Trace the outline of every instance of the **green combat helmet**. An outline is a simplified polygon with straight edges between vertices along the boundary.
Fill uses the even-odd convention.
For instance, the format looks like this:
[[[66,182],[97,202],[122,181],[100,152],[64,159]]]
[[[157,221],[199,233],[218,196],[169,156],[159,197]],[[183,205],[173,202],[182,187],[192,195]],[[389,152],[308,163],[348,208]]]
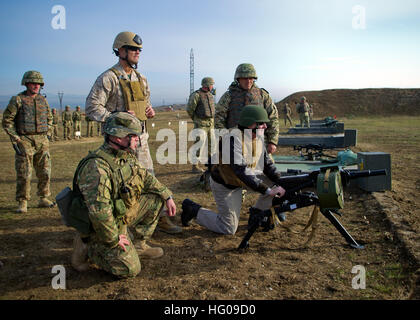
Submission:
[[[80,111],[81,106],[80,108],[80,106],[76,106],[76,110]]]
[[[204,77],[201,82],[201,86],[204,87],[208,87],[214,84],[215,84],[215,82],[213,78],[209,77]]]
[[[127,112],[115,112],[110,115],[107,119],[104,126],[104,132],[110,135],[122,138],[126,137],[128,135],[132,134],[140,136],[142,132],[142,126],[140,121],[134,116]]]
[[[239,125],[243,127],[248,127],[252,125],[254,123],[266,123],[270,122],[268,115],[265,109],[259,106],[255,105],[246,105],[242,110],[240,114]]]
[[[44,81],[42,76],[40,72],[32,70],[24,73],[21,83],[21,85],[25,85],[24,86],[28,83],[36,83],[42,85],[40,86],[44,86]]]
[[[244,63],[245,64],[240,64],[236,69],[235,73],[234,80],[236,80],[239,78],[252,78],[257,79],[257,76],[256,71],[253,65],[252,64]]]

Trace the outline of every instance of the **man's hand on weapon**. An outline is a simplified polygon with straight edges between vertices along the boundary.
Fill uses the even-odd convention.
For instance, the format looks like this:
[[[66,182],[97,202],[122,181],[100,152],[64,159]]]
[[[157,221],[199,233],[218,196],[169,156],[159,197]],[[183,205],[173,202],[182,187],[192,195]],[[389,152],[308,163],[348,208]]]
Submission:
[[[280,186],[274,186],[269,193],[270,196],[273,197],[279,197],[279,198],[283,197],[286,191],[285,189]]]
[[[271,143],[270,142],[267,146],[267,152],[270,154],[272,154],[276,152],[277,148],[277,146]]]

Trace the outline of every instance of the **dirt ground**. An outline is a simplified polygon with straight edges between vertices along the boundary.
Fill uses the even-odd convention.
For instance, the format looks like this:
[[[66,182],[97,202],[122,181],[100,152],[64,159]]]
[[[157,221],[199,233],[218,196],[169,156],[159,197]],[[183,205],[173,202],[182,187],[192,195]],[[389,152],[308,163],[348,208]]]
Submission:
[[[0,181],[0,299],[44,300],[83,299],[128,299],[151,300],[258,299],[270,300],[285,299],[313,300],[318,299],[348,300],[371,299],[379,300],[402,299],[419,299],[417,274],[418,262],[419,201],[418,196],[420,187],[418,159],[418,145],[375,145],[375,141],[363,140],[353,151],[383,151],[392,153],[393,190],[379,193],[366,193],[354,188],[346,189],[343,216],[338,218],[354,238],[366,247],[362,250],[351,249],[330,223],[321,215],[315,238],[309,246],[303,247],[309,232],[300,233],[309,218],[312,208],[304,208],[288,214],[286,221],[269,232],[256,232],[246,253],[239,253],[236,249],[247,230],[248,209],[258,196],[249,192],[243,206],[238,232],[233,236],[218,235],[194,223],[180,234],[171,235],[155,231],[151,243],[162,247],[165,253],[162,258],[154,260],[141,259],[142,271],[136,278],[119,280],[93,267],[85,273],[78,273],[70,266],[74,230],[63,225],[57,208],[47,210],[36,208],[36,178],[32,184],[32,197],[28,213],[23,215],[15,214],[15,177],[12,148],[4,132],[0,137],[0,160],[4,169]],[[180,225],[181,202],[187,197],[215,210],[215,203],[210,192],[205,192],[199,182],[197,174],[192,174],[190,165],[160,165],[155,162],[156,177],[173,191],[178,210],[174,222]],[[70,183],[77,162],[90,150],[101,144],[101,138],[88,138],[78,142],[56,142],[51,145],[52,162],[59,169],[53,170],[52,186],[54,195]],[[65,267],[66,290],[53,289],[52,282],[55,275],[51,270],[57,264]],[[351,271],[356,266],[364,266],[366,273],[366,289],[354,289],[351,282],[357,274]],[[162,142],[150,141],[153,152]],[[409,159],[397,156],[405,153]],[[399,216],[393,222],[392,214]]]

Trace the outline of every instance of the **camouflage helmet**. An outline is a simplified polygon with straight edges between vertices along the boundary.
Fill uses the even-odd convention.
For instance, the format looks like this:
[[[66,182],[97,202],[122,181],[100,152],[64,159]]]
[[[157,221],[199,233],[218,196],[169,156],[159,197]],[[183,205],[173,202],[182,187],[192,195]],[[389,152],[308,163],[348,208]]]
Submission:
[[[257,79],[257,76],[256,71],[253,65],[252,64],[244,63],[242,64],[240,64],[236,69],[234,77],[234,80],[237,80],[239,78],[252,78]]]
[[[52,112],[57,112],[57,109],[56,108],[52,108]]]
[[[204,77],[201,82],[201,86],[204,87],[209,87],[209,86],[214,84],[215,82],[213,78],[209,77]]]
[[[120,32],[116,37],[113,43],[112,49],[115,51],[124,46],[129,46],[138,47],[141,51],[142,45],[142,39],[136,34],[132,32],[127,31],[123,32]]]
[[[239,125],[243,127],[248,127],[252,125],[254,123],[260,123],[262,122],[267,123],[271,121],[268,119],[268,115],[266,111],[263,107],[256,105],[246,105],[242,110],[240,114]]]
[[[44,81],[42,76],[40,72],[32,70],[24,73],[21,83],[21,85],[25,85],[24,86],[28,83],[36,83],[42,85],[40,86],[44,86]]]
[[[140,121],[133,115],[127,112],[115,112],[110,115],[107,119],[104,126],[104,132],[110,135],[122,138],[126,137],[128,135],[132,134],[140,136],[142,132],[142,126]]]
[[[301,99],[301,101],[306,101],[306,97],[304,96],[302,96]]]
[[[76,105],[76,110],[80,110],[81,107],[78,105],[77,107]]]
[[[70,110],[70,105],[66,105],[65,108],[65,110]]]

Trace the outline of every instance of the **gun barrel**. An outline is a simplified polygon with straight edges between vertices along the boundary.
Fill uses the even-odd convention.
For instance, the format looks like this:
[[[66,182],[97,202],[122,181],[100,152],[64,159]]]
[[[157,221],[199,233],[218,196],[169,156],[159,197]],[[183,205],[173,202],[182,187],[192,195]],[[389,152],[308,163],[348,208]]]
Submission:
[[[370,170],[352,171],[345,171],[346,175],[351,179],[354,179],[362,177],[369,177],[374,176],[387,175],[387,173],[386,169],[379,169],[377,170]]]

